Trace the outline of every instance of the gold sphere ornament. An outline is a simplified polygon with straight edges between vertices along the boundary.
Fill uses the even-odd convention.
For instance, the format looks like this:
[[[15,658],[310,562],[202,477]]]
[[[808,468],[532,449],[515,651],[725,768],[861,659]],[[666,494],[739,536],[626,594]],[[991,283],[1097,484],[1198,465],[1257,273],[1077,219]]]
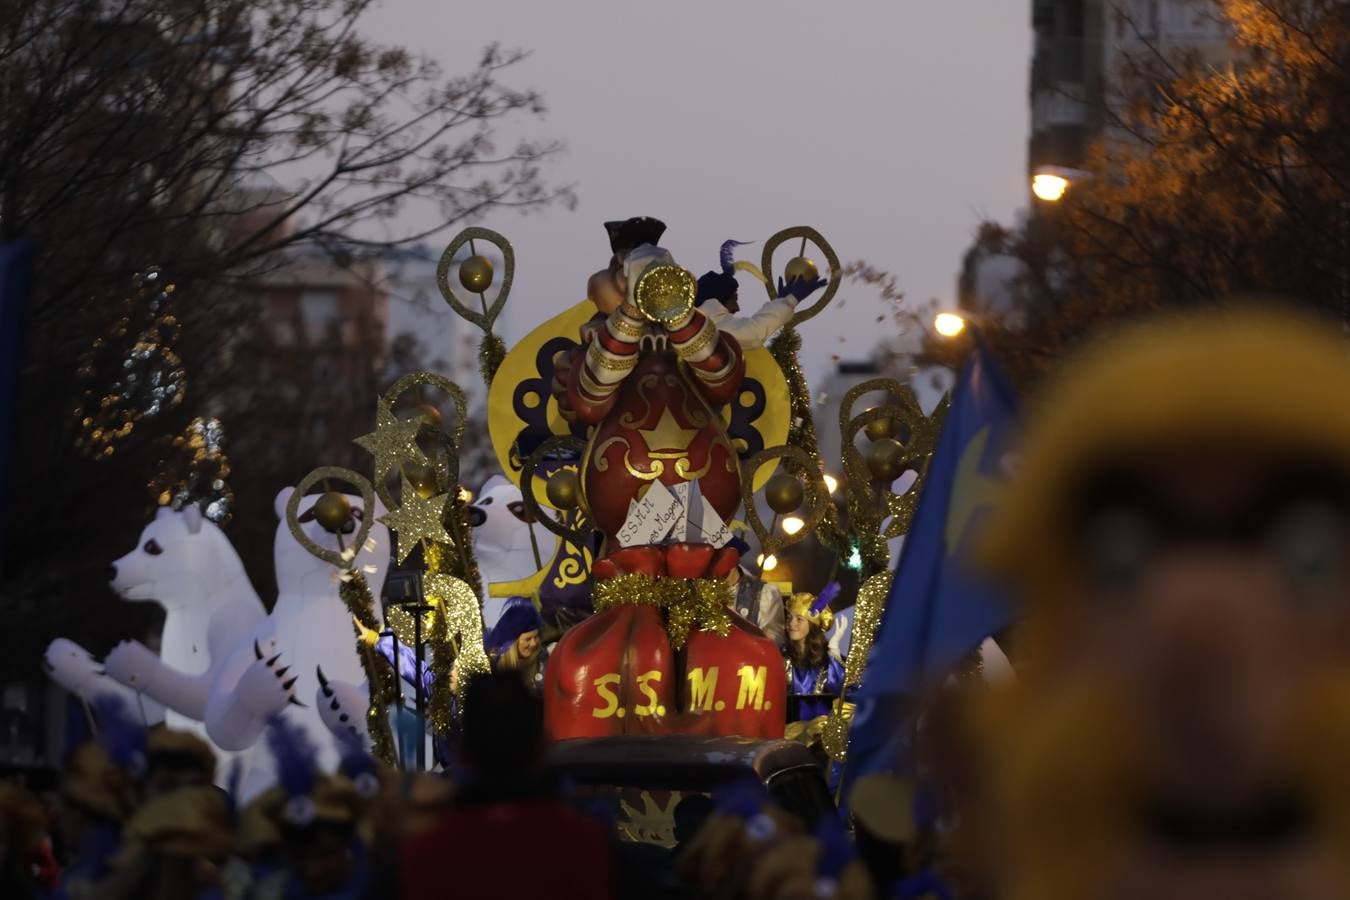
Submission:
[[[336,533],[342,530],[352,519],[352,507],[346,496],[336,491],[325,491],[315,503],[313,508],[316,521],[327,531],[331,533]]]
[[[561,470],[551,475],[546,484],[546,495],[550,504],[556,509],[563,511],[569,511],[578,507],[580,503],[581,486],[576,472],[571,470]]]
[[[464,288],[475,293],[483,293],[492,285],[494,277],[494,270],[491,260],[481,255],[474,255],[465,260],[459,268],[459,279]]]
[[[890,438],[895,436],[895,420],[889,417],[868,422],[865,428],[865,432],[868,438],[874,441]]]
[[[799,280],[816,281],[819,277],[819,271],[815,262],[807,257],[798,256],[789,260],[784,271],[785,280],[790,283]]]
[[[805,493],[801,481],[794,476],[784,472],[780,472],[771,477],[764,487],[764,495],[769,507],[777,514],[782,515],[795,511],[801,504]]]
[[[873,442],[866,451],[866,464],[875,481],[890,483],[902,474],[905,451],[902,444],[894,438],[887,437]]]
[[[401,466],[402,474],[413,487],[419,496],[423,499],[429,499],[440,493],[435,469],[429,465],[413,462],[403,462]]]

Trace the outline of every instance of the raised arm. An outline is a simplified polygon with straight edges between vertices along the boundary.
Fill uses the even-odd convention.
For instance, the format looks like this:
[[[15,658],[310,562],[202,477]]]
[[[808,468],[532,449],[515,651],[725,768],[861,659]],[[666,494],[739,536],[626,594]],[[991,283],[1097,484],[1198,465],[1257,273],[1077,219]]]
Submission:
[[[699,309],[693,309],[684,317],[668,325],[670,344],[696,378],[710,404],[720,405],[731,401],[739,388],[745,369],[743,355],[737,340],[729,334],[722,332]]]
[[[618,387],[639,361],[639,340],[645,328],[645,320],[632,308],[625,304],[613,312],[596,327],[587,328],[581,348],[573,355],[572,364],[568,370],[566,386],[568,405],[581,421],[588,424],[596,424],[606,416],[615,403]]]
[[[721,332],[732,335],[743,349],[755,349],[763,347],[770,337],[785,325],[795,313],[797,301],[795,297],[788,296],[767,302],[753,315],[744,317],[731,315],[720,302],[711,299],[701,308]]]

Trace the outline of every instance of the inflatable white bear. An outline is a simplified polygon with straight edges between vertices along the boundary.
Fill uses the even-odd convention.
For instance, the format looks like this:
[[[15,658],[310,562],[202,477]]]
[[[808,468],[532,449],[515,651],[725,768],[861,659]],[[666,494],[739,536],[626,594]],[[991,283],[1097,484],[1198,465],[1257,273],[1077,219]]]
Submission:
[[[242,794],[247,800],[274,781],[270,754],[256,745],[268,718],[279,712],[306,731],[321,752],[320,763],[329,769],[337,763],[337,753],[326,722],[365,711],[358,686],[364,682],[350,615],[339,597],[338,570],[307,552],[294,538],[284,520],[285,506],[293,490],[288,487],[277,496],[274,507],[280,520],[273,551],[279,594],[271,615],[265,615],[232,547],[216,527],[193,512],[174,513],[162,510],[144,532],[138,550],[118,561],[114,586],[129,599],[155,598],[170,610],[195,612],[165,626],[162,657],[135,641],[121,642],[105,660],[106,676],[161,703],[179,715],[202,722],[209,739],[222,751],[246,751]],[[389,532],[377,520],[352,564],[364,573],[373,595],[378,598],[389,566]],[[97,682],[81,672],[80,659],[71,655],[69,642],[54,642],[46,659],[55,679],[62,684]],[[312,520],[301,526],[313,542],[337,551],[338,539]],[[338,692],[360,709],[334,711],[330,699]],[[358,515],[378,517],[384,510],[362,510],[360,497],[348,497]],[[301,517],[318,498],[310,495],[300,502]],[[329,683],[319,684],[320,666]]]
[[[170,727],[191,730],[207,736],[203,722],[209,688],[222,661],[267,613],[249,580],[238,555],[222,531],[193,505],[180,512],[162,506],[141,534],[137,547],[110,566],[111,586],[124,600],[159,603],[165,610],[159,659],[164,667],[187,676],[165,687],[165,721]],[[160,700],[138,684],[125,687],[106,673],[82,647],[60,638],[47,647],[46,669],[59,684],[89,702],[104,694],[132,700],[131,709],[137,709],[134,690]]]
[[[497,622],[507,598],[488,597],[489,586],[494,583],[514,582],[536,574],[539,569],[531,542],[531,529],[544,567],[549,565],[557,550],[558,538],[538,521],[528,526],[520,488],[504,477],[497,474],[484,483],[474,503],[474,517],[473,547],[481,578],[484,601],[483,614],[485,633]]]

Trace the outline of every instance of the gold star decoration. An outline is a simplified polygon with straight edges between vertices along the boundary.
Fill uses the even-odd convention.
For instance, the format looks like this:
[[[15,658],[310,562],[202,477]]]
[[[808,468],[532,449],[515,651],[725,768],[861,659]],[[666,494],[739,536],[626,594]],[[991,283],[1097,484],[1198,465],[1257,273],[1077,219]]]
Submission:
[[[638,430],[645,440],[650,455],[654,458],[664,458],[662,454],[672,454],[683,455],[698,432],[696,428],[685,428],[679,425],[667,407],[663,410],[659,419],[651,428]]]
[[[443,515],[450,494],[444,493],[428,499],[422,498],[404,474],[402,478],[401,507],[387,513],[378,519],[397,534],[397,560],[401,565],[414,546],[424,540],[449,544],[453,541],[444,528]]]
[[[354,439],[355,443],[375,456],[375,479],[380,482],[388,472],[404,460],[412,460],[420,463],[426,461],[425,455],[415,440],[422,425],[420,420],[400,421],[383,398],[377,401],[376,429],[372,432]]]

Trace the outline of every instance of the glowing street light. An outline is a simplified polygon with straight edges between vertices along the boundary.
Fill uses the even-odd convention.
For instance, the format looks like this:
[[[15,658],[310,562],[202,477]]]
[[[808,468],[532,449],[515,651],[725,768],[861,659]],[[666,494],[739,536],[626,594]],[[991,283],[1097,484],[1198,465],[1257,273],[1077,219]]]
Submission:
[[[941,312],[934,318],[934,329],[940,335],[950,338],[955,337],[960,334],[966,328],[966,322],[964,318],[956,313],[946,312]]]
[[[837,477],[827,473],[823,475],[823,479],[829,493],[832,495],[837,491],[839,483]]]
[[[803,520],[796,516],[788,516],[782,520],[781,525],[784,532],[790,536],[794,535],[801,531],[805,524]]]
[[[1093,177],[1091,173],[1083,170],[1060,166],[1039,166],[1032,172],[1031,187],[1033,195],[1043,202],[1052,204],[1061,201],[1070,188],[1087,181]]]
[[[1032,192],[1039,199],[1046,202],[1053,203],[1060,201],[1066,193],[1070,184],[1068,179],[1060,175],[1049,173],[1035,174],[1032,180]]]

